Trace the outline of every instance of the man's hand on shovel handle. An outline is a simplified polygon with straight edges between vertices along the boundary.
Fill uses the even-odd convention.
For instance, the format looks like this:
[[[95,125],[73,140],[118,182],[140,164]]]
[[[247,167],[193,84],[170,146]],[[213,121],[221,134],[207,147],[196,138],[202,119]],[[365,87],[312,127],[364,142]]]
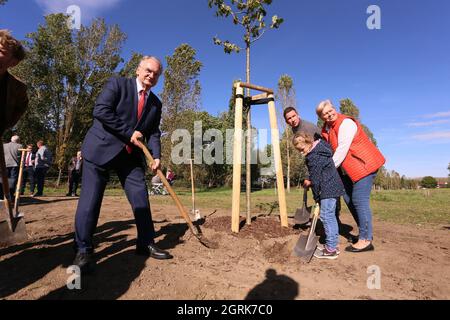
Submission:
[[[152,168],[153,173],[156,173],[157,170],[160,169],[160,159],[154,159],[154,161],[151,168]]]
[[[131,137],[130,142],[135,145],[139,147],[138,140],[141,139],[142,141],[143,137],[143,136],[141,132],[139,131],[134,131],[133,135]]]
[[[133,144],[140,148],[142,148],[142,144],[144,143],[142,133],[138,131],[135,131],[132,136],[130,140]],[[161,169],[161,163],[160,159],[152,159],[154,160],[151,166],[151,168],[154,174],[159,169]]]

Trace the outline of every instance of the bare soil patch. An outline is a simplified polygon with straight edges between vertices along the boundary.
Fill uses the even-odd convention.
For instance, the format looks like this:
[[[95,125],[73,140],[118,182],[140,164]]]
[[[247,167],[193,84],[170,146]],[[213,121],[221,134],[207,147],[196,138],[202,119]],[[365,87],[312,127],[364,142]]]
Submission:
[[[277,216],[257,217],[250,226],[245,225],[245,218],[239,235],[231,233],[231,212],[219,209],[199,227],[207,238],[218,242],[218,249],[207,249],[192,235],[169,198],[165,206],[152,206],[158,245],[174,254],[174,259],[163,261],[139,257],[134,254],[136,230],[129,204],[123,196],[104,198],[95,239],[97,265],[95,274],[82,277],[82,290],[69,290],[65,284],[69,276],[66,272],[74,257],[72,246],[74,218],[77,199],[63,197],[32,199],[25,199],[22,211],[26,214],[27,230],[30,238],[27,242],[0,249],[0,299],[450,299],[450,241],[448,225],[430,226],[400,225],[374,220],[375,251],[363,253],[348,253],[343,250],[348,243],[344,237],[340,237],[341,254],[337,260],[324,261],[313,258],[310,263],[303,263],[291,253],[298,236],[308,230],[281,227]],[[381,272],[381,289],[369,289],[366,284],[373,266],[377,266]],[[345,215],[341,218],[350,230],[354,223],[350,216]],[[202,210],[202,214],[208,216],[209,212]]]

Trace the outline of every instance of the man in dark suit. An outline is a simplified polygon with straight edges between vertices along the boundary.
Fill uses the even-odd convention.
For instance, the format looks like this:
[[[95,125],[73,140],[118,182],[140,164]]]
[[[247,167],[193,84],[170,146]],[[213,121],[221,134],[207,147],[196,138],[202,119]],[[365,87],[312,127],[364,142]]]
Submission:
[[[153,155],[155,162],[152,167],[155,172],[160,166],[161,147],[160,142],[161,133],[159,129],[162,105],[160,101],[150,89],[155,86],[162,71],[162,64],[156,57],[146,56],[141,61],[136,71],[137,77],[132,79],[122,78],[111,78],[106,84],[96,101],[93,114],[94,121],[85,138],[82,147],[82,152],[84,160],[82,177],[83,183],[75,219],[75,245],[77,253],[73,264],[79,266],[82,272],[90,272],[95,264],[93,257],[94,248],[93,237],[97,223],[104,191],[109,177],[109,170],[115,170],[124,189],[133,211],[137,228],[137,241],[136,254],[148,256],[158,259],[168,259],[173,258],[170,254],[158,248],[154,242],[154,229],[148,197],[148,192],[145,180],[145,171],[140,149],[136,146],[139,139],[147,139],[149,148]]]
[[[66,196],[77,196],[76,192],[77,192],[78,185],[81,177],[82,171],[82,165],[83,159],[82,161],[81,151],[78,151],[76,156],[71,158],[68,168],[69,184],[69,190]]]
[[[35,157],[35,153],[33,151],[33,144],[28,144],[27,147],[27,152],[24,159],[23,170],[23,175],[22,184],[20,192],[20,195],[24,195],[25,190],[26,186],[27,180],[29,180],[30,190],[30,195],[34,194],[35,183],[34,176]]]

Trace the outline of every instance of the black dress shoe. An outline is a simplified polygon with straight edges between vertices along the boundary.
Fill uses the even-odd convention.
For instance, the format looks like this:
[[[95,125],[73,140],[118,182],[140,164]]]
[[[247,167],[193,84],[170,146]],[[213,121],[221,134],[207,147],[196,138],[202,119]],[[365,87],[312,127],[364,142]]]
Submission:
[[[148,256],[157,259],[171,259],[174,257],[167,252],[160,249],[153,244],[149,244],[148,246],[144,247],[137,247],[136,250],[136,254],[139,255]]]
[[[73,262],[73,265],[75,265],[79,267],[81,272],[84,273],[91,273],[94,271],[95,263],[92,253],[85,253],[77,252],[76,256]]]
[[[351,245],[347,247],[346,247],[345,251],[349,252],[358,253],[358,252],[373,251],[374,249],[374,247],[372,243],[371,243],[365,247],[360,249],[356,248]]]
[[[347,241],[352,244],[356,244],[359,240],[359,237],[351,234],[349,234],[345,237],[347,237]]]

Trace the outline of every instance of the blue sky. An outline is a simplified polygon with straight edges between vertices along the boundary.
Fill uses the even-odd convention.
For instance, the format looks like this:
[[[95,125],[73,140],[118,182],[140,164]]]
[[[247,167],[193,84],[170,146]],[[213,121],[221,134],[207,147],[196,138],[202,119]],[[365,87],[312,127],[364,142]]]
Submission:
[[[351,98],[360,109],[361,119],[373,132],[381,150],[387,158],[386,167],[409,177],[430,176],[447,177],[450,158],[450,21],[450,0],[387,0],[318,0],[312,1],[274,0],[268,11],[269,16],[276,14],[285,19],[280,29],[267,31],[252,47],[251,67],[252,71],[250,82],[275,89],[280,75],[287,74],[293,78],[297,95],[297,107],[304,119],[316,122],[315,107],[323,99],[331,99],[336,105],[342,98]],[[69,5],[76,4],[81,8],[82,24],[88,24],[93,17],[104,17],[108,24],[116,23],[129,36],[122,52],[126,60],[133,51],[164,57],[173,53],[174,49],[182,43],[187,43],[197,50],[197,57],[203,64],[200,79],[202,87],[202,108],[215,115],[227,110],[231,84],[234,79],[245,79],[245,53],[226,55],[221,48],[212,43],[213,36],[241,43],[241,30],[228,20],[215,17],[206,0],[148,0],[9,0],[6,5],[0,7],[0,28],[10,29],[17,38],[24,39],[26,34],[36,30],[38,24],[43,23],[45,14],[52,12],[65,12]],[[366,11],[369,5],[378,5],[381,10],[381,30],[369,30],[366,25],[369,15]],[[255,106],[252,112],[252,123],[258,128],[269,128],[267,107]],[[154,89],[157,93],[161,91],[161,83]]]

